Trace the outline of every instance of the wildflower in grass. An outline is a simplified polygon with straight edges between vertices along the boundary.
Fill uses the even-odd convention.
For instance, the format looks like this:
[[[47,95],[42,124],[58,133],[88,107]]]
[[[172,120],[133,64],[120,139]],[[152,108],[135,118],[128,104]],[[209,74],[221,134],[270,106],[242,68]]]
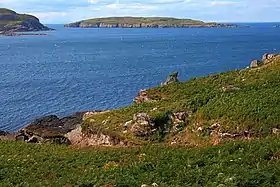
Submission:
[[[105,164],[103,168],[105,169],[103,170],[110,170],[114,169],[119,166],[119,164],[115,162],[107,162],[109,163]]]
[[[138,155],[139,162],[140,161],[144,161],[146,157],[146,154],[144,153],[142,153]]]

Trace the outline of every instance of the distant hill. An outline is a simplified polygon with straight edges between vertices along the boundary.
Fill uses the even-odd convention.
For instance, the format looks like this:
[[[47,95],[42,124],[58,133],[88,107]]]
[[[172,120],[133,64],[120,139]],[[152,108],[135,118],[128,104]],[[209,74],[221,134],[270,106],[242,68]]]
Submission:
[[[8,9],[2,8],[0,8],[0,32],[6,32],[4,33],[11,32],[22,32],[35,31],[39,31],[52,30],[42,24],[41,24],[38,18],[34,16],[25,14],[19,14],[14,11]]]
[[[236,25],[228,24],[220,24],[212,22],[211,23],[207,23],[202,21],[189,19],[182,19],[166,17],[110,17],[106,18],[99,18],[91,19],[80,21],[74,23],[66,24],[65,27],[69,27],[92,28],[180,28],[201,27],[236,27]]]

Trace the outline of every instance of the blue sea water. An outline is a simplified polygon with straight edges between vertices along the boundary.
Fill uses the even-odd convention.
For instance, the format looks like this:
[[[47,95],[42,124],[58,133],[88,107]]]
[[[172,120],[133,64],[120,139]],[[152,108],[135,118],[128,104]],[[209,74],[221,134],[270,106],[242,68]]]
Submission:
[[[280,51],[280,28],[275,28],[276,23],[265,23],[260,24],[244,24],[252,26],[248,28],[214,28],[170,29],[77,29],[65,28],[61,25],[51,25],[56,31],[49,32],[47,36],[0,37],[0,130],[16,131],[24,126],[37,117],[52,114],[63,116],[68,115],[74,112],[98,109],[109,109],[121,107],[131,104],[133,99],[140,89],[158,86],[172,71],[179,71],[179,79],[184,81],[194,77],[206,75],[229,70],[244,68],[254,59],[259,59],[263,53],[275,53]]]

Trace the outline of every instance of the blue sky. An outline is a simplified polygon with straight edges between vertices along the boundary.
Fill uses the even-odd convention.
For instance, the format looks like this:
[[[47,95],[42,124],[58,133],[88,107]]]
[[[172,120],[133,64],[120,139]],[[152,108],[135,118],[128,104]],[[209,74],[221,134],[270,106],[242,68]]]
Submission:
[[[43,23],[66,23],[89,18],[115,16],[165,16],[197,19],[207,21],[230,22],[280,22],[280,0],[0,0],[0,7],[9,8],[21,13],[29,13],[35,15],[40,18]]]

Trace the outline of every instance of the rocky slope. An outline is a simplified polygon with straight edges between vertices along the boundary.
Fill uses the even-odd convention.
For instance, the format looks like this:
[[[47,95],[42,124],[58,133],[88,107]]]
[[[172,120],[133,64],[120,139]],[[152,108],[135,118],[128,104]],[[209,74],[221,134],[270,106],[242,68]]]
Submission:
[[[34,16],[25,14],[19,14],[13,11],[8,9],[0,8],[0,33],[6,35],[14,35],[10,33],[19,32],[39,31],[42,31],[53,30],[40,23],[39,19]]]
[[[67,24],[66,23],[65,27],[94,28],[189,28],[193,27],[197,28],[202,27],[238,27],[235,25],[229,24],[207,23],[201,21],[188,19],[182,19],[163,17],[111,17],[107,18],[98,18],[85,20],[73,23]]]
[[[42,143],[47,142],[63,144],[71,144],[81,146],[121,146],[142,145],[148,142],[176,145],[190,145],[194,146],[209,145],[216,145],[228,141],[244,139],[246,140],[256,138],[280,135],[279,116],[279,109],[280,99],[278,95],[280,91],[279,85],[280,75],[280,54],[264,54],[261,60],[254,60],[247,69],[239,70],[193,79],[184,83],[179,82],[177,72],[171,74],[168,78],[166,82],[162,83],[159,87],[143,90],[135,97],[133,105],[124,108],[108,111],[96,111],[80,112],[64,118],[59,119],[57,116],[49,116],[38,119],[28,125],[15,134],[7,134],[7,132],[0,132],[0,139],[5,140],[19,140],[31,143]]]

